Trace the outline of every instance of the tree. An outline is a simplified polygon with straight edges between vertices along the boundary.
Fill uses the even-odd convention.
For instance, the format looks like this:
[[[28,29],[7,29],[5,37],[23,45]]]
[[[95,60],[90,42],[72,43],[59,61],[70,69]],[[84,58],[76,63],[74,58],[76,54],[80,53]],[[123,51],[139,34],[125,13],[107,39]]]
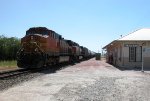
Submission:
[[[16,58],[17,51],[19,50],[20,46],[20,39],[19,39],[15,37],[11,37],[9,38],[2,35],[0,37],[0,60],[15,60]]]

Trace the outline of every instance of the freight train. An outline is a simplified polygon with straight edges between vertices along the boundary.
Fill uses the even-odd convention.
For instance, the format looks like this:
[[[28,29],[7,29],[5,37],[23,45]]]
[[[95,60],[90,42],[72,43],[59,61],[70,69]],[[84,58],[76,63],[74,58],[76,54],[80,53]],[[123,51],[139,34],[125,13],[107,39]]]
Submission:
[[[33,27],[26,31],[26,35],[22,38],[21,39],[21,47],[17,53],[17,63],[18,67],[23,68],[38,68],[42,67],[46,65],[55,64],[66,62],[71,62],[78,61],[82,59],[87,59],[92,57],[93,55],[94,57],[94,52],[91,51],[85,47],[81,46],[77,43],[72,41],[73,40],[67,40],[57,33],[55,31],[47,29],[46,27]]]

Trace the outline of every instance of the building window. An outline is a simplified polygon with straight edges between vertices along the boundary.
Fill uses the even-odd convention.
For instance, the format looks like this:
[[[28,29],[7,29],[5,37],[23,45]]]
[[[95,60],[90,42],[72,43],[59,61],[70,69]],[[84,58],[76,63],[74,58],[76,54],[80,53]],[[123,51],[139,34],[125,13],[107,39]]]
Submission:
[[[142,47],[140,46],[141,47],[136,47],[136,60],[137,62],[141,62],[142,60]]]
[[[142,56],[141,51],[142,53],[142,48],[140,47],[129,47],[129,61],[132,62],[141,62],[142,60]]]
[[[136,62],[136,47],[129,47],[129,61],[132,62]]]

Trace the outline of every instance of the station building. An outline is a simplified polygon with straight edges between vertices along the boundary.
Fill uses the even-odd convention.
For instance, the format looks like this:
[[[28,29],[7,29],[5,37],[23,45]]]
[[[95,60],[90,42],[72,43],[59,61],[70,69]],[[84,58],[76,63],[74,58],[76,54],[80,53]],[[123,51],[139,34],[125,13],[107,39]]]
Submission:
[[[109,63],[119,67],[122,67],[130,69],[139,68],[139,70],[142,66],[142,60],[143,62],[144,71],[146,69],[150,69],[150,29],[146,28],[144,28],[131,33],[125,36],[120,38],[121,39],[115,40],[113,41],[104,47],[103,48],[104,50],[105,48],[107,53],[106,57],[106,61]]]

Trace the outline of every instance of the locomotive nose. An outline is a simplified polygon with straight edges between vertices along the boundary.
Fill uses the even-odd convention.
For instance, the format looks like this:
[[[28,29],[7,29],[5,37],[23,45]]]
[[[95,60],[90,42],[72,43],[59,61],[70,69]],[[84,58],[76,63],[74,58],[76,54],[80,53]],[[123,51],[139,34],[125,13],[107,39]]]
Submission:
[[[25,68],[38,68],[42,67],[45,63],[45,54],[41,48],[39,44],[39,40],[40,41],[38,37],[38,36],[30,35],[32,36],[25,37],[27,38],[22,40],[23,45],[22,43],[22,50],[21,48],[19,52],[18,53],[17,58],[18,64],[17,62],[18,67]]]

